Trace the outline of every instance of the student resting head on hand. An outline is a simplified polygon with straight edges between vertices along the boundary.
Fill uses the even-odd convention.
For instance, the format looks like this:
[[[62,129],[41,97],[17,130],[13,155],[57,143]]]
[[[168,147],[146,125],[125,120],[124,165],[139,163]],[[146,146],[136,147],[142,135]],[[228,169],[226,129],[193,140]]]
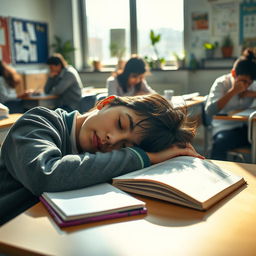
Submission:
[[[57,101],[56,107],[62,108],[66,110],[66,111],[70,111],[79,109],[79,104],[81,99],[82,91],[82,87],[83,87],[81,79],[78,72],[73,66],[69,65],[62,55],[60,53],[56,53],[48,58],[47,63],[49,66],[49,76],[44,88],[44,92],[47,94],[51,94],[59,96]]]
[[[124,69],[120,72],[118,72],[114,74],[107,79],[106,86],[108,89],[108,95],[127,96],[141,95],[145,94],[154,93],[156,92],[147,84],[147,82],[144,77],[146,72],[146,65],[143,59],[138,57],[131,57],[125,65]]]
[[[251,107],[256,96],[256,83],[254,82],[256,79],[256,57],[253,49],[247,48],[240,57],[236,60],[230,73],[222,76],[216,79],[211,88],[206,102],[205,109],[206,114],[210,117],[217,114],[226,114],[232,111],[250,108]],[[213,145],[211,158],[219,160],[226,160],[227,152],[228,151],[238,147],[243,147],[249,144],[247,137],[247,125],[242,122],[221,120],[212,120],[213,132]]]
[[[95,108],[82,115],[76,111],[69,113],[61,109],[51,110],[41,107],[37,107],[25,113],[12,127],[3,144],[1,153],[0,184],[0,219],[2,223],[18,214],[38,201],[38,197],[44,192],[64,191],[81,188],[99,183],[110,181],[114,177],[143,168],[179,155],[187,155],[201,157],[190,144],[194,135],[194,128],[189,126],[186,122],[186,115],[180,110],[174,109],[164,98],[157,94],[129,97],[111,96],[99,102]]]

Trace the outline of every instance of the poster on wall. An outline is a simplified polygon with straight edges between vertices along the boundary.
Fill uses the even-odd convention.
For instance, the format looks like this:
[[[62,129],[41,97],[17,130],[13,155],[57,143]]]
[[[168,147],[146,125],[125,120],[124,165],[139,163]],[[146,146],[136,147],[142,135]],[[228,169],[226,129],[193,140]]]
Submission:
[[[9,21],[7,17],[0,17],[0,60],[4,61],[5,63],[10,64],[11,62],[11,51],[10,46],[9,29]]]
[[[240,6],[240,42],[242,45],[251,46],[255,46],[256,42],[256,3],[242,3]]]
[[[12,46],[12,50],[13,62],[16,64],[23,64],[46,63],[48,56],[48,27],[47,23],[38,22],[15,18],[11,18],[11,30]]]
[[[238,8],[238,4],[233,1],[229,1],[231,2],[217,3],[212,3],[212,32],[213,36],[220,36],[222,37],[233,32],[237,32],[238,30],[238,22],[237,18],[239,14]]]
[[[192,13],[192,30],[207,30],[209,28],[208,17],[208,13],[202,13],[194,12],[196,13]]]

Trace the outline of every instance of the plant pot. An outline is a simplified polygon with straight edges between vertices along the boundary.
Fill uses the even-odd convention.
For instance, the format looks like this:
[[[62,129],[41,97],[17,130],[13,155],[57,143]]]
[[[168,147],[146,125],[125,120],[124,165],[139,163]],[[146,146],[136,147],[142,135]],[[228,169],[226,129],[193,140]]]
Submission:
[[[223,47],[221,48],[222,54],[222,56],[225,58],[230,58],[232,55],[233,51],[233,47]]]
[[[101,62],[99,61],[95,61],[94,59],[93,64],[93,70],[97,72],[101,70]]]

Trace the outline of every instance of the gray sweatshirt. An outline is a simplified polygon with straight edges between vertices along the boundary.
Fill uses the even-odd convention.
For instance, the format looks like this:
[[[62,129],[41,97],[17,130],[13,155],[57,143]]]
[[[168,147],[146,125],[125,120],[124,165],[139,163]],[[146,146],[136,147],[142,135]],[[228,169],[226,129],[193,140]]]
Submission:
[[[50,192],[63,191],[82,188],[91,185],[104,182],[111,181],[112,178],[150,165],[149,159],[146,153],[142,150],[136,147],[123,149],[105,153],[98,152],[94,154],[87,153],[73,154],[72,149],[71,132],[74,115],[63,110],[58,109],[54,111],[41,107],[37,107],[27,112],[13,125],[4,142],[1,150],[0,161],[0,224],[20,213],[38,201],[38,197],[44,192]]]
[[[82,92],[82,83],[79,75],[77,71],[71,66],[67,66],[66,68],[63,68],[60,74],[56,76],[48,78],[47,82],[44,89],[45,93],[48,94],[58,95],[59,96],[57,105],[60,107],[63,106],[68,106],[70,109],[75,110],[79,110],[79,103],[81,98]]]

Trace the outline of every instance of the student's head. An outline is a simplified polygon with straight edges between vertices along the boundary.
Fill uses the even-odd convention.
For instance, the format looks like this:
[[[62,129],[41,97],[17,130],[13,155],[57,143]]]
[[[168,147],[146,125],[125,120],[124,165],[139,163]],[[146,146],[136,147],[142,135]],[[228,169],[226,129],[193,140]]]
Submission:
[[[118,81],[124,92],[127,92],[129,86],[134,87],[135,87],[136,91],[139,91],[141,83],[144,77],[144,75],[146,71],[146,67],[145,63],[143,59],[138,57],[133,57],[129,59],[125,66],[123,71],[118,77]]]
[[[0,76],[2,76],[6,82],[8,86],[12,87],[10,88],[15,88],[20,82],[21,84],[21,76],[17,73],[15,69],[5,63],[1,61],[0,62]]]
[[[59,53],[54,53],[53,55],[49,57],[46,63],[49,65],[50,71],[56,73],[60,73],[62,69],[66,67],[67,65],[67,63],[63,56]]]
[[[248,48],[246,49],[245,49],[242,56],[236,60],[233,66],[232,73],[233,76],[237,81],[241,80],[247,84],[248,86],[246,87],[249,87],[251,83],[255,80],[256,80],[256,57],[254,54],[252,49]]]
[[[186,115],[180,110],[175,110],[164,98],[157,94],[138,96],[128,97],[123,97],[111,96],[99,102],[96,109],[88,113],[86,118],[82,122],[78,137],[81,151],[87,151],[93,153],[97,151],[106,152],[129,146],[137,146],[148,152],[158,152],[168,147],[173,144],[177,144],[182,146],[191,141],[194,135],[194,128],[189,128],[186,123]]]

